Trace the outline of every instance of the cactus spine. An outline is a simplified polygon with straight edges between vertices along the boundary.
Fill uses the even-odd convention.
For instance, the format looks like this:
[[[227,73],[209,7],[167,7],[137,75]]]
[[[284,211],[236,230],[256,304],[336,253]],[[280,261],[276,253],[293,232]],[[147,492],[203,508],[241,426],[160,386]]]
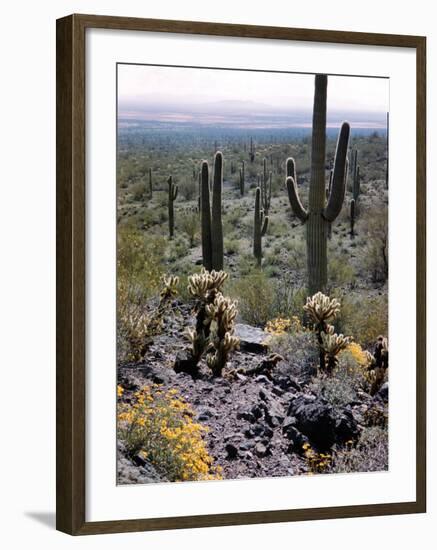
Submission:
[[[262,256],[262,238],[265,234],[267,230],[269,217],[264,215],[264,212],[261,208],[261,189],[257,186],[255,197],[254,227],[254,247],[253,249],[254,253],[254,257],[256,258],[258,266],[261,266]]]
[[[242,164],[242,166],[239,172],[240,194],[242,196],[244,196],[245,190],[245,163],[243,159]]]
[[[221,152],[216,152],[214,160],[214,168],[212,194],[212,208],[210,200],[209,171],[208,162],[202,161],[201,178],[201,217],[202,239],[202,250],[203,264],[206,270],[210,271],[213,270],[220,271],[223,266],[223,245],[222,210],[222,179],[223,157]]]
[[[169,238],[172,239],[174,235],[174,201],[176,200],[178,193],[178,186],[172,182],[172,176],[169,176],[167,181],[168,185],[168,207],[169,229]]]
[[[261,193],[262,205],[265,215],[268,216],[271,202],[272,175],[272,172],[269,173],[269,176],[267,175],[266,160],[264,157],[263,164],[263,175],[261,181]]]
[[[334,163],[331,192],[326,203],[325,194],[326,115],[327,85],[327,75],[320,74],[315,76],[315,89],[312,134],[311,174],[309,193],[309,206],[308,211],[303,207],[298,194],[295,173],[295,164],[293,159],[287,159],[287,176],[286,183],[290,204],[295,214],[302,222],[306,223],[307,235],[308,292],[312,295],[326,288],[327,282],[327,241],[328,225],[336,219],[342,208],[345,192],[346,173],[347,165],[346,161],[350,129],[348,122],[342,124],[338,139]]]

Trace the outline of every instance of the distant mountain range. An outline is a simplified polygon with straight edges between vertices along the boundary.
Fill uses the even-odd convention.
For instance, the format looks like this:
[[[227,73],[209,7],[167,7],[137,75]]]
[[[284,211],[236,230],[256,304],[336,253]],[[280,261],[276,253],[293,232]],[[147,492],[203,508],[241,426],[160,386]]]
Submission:
[[[161,102],[147,103],[136,101],[119,101],[118,110],[118,119],[121,126],[130,125],[136,122],[150,122],[206,126],[250,128],[285,128],[289,127],[300,128],[310,127],[312,123],[312,110],[273,107],[267,104],[250,101],[232,100],[226,100],[217,102],[192,104],[188,103],[177,103]],[[386,129],[386,112],[368,112],[328,110],[327,121],[328,127],[337,127],[346,119],[356,128],[365,128]]]

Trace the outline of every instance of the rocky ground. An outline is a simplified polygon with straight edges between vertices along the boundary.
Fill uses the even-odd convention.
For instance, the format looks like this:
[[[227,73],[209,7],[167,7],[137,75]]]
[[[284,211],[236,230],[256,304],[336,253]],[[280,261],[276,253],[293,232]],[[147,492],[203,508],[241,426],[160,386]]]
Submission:
[[[206,438],[209,453],[223,469],[223,477],[227,479],[299,475],[308,472],[308,464],[303,454],[302,445],[307,442],[318,452],[328,452],[334,444],[341,445],[359,436],[365,413],[375,400],[382,401],[388,398],[388,389],[385,385],[374,399],[363,391],[356,401],[336,410],[322,398],[309,392],[305,379],[292,376],[289,372],[297,372],[289,360],[280,361],[269,371],[269,350],[265,343],[266,333],[249,325],[237,325],[237,332],[241,341],[241,349],[232,356],[223,378],[212,378],[205,364],[201,364],[201,377],[195,380],[184,372],[176,374],[173,368],[177,355],[188,347],[183,331],[192,317],[187,307],[176,301],[173,305],[173,314],[166,319],[164,329],[150,346],[144,360],[140,363],[118,366],[118,382],[125,390],[124,399],[144,385],[152,383],[161,383],[164,390],[175,388],[195,411],[196,421],[209,428]],[[140,457],[129,459],[126,455],[123,444],[118,442],[118,483],[143,483],[164,480],[153,467]],[[248,374],[248,370],[259,371]]]

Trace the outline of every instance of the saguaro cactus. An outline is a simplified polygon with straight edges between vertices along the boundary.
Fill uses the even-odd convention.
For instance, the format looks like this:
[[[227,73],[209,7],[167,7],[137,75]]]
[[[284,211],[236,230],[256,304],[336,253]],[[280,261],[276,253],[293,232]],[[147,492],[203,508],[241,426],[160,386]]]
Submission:
[[[153,195],[153,189],[152,172],[152,168],[149,168],[149,189],[151,199]]]
[[[168,207],[169,229],[169,236],[171,240],[174,235],[174,201],[176,200],[178,192],[178,186],[172,182],[172,176],[169,176],[167,181],[168,185]]]
[[[261,264],[262,258],[262,238],[265,234],[267,230],[269,217],[264,215],[264,212],[261,208],[261,190],[259,187],[256,189],[255,200],[254,227],[254,242],[253,247],[254,255],[257,261],[258,266],[262,265]]]
[[[253,140],[251,137],[250,142],[250,149],[249,154],[250,158],[250,162],[253,163],[255,158],[255,150],[253,142]]]
[[[307,237],[308,290],[311,295],[326,288],[327,280],[327,239],[328,225],[336,219],[342,208],[345,192],[347,161],[347,152],[350,130],[350,126],[346,121],[342,124],[338,139],[334,163],[331,191],[327,203],[325,195],[326,116],[327,84],[327,75],[320,74],[315,76],[315,87],[312,136],[311,175],[309,194],[309,206],[308,211],[304,209],[298,194],[295,171],[295,164],[293,159],[288,159],[286,167],[287,171],[286,183],[290,204],[295,214],[302,222],[306,223]]]
[[[239,172],[240,196],[244,196],[245,192],[245,163],[243,159],[242,163],[242,166]]]
[[[223,269],[223,253],[224,255],[223,241],[222,208],[223,156],[219,150],[215,155],[214,162],[213,188],[212,205],[211,233],[212,251],[212,269],[219,271]]]
[[[358,163],[358,150],[354,149],[356,150],[352,150],[351,157],[351,172],[352,176],[351,181],[351,188],[353,197],[357,203],[360,193],[360,167]]]
[[[212,197],[212,208],[210,202],[209,169],[207,161],[202,161],[201,178],[201,202],[200,200],[202,239],[202,254],[204,267],[209,271],[213,270],[220,271],[223,267],[223,245],[222,210],[222,181],[223,157],[221,152],[216,152],[214,160],[214,167]]]
[[[354,230],[355,222],[355,199],[352,199],[350,202],[350,235],[352,239],[354,238],[355,234]]]
[[[265,215],[268,216],[271,202],[272,178],[272,171],[267,176],[266,159],[265,157],[263,160],[263,175],[261,181],[261,197],[263,210]]]

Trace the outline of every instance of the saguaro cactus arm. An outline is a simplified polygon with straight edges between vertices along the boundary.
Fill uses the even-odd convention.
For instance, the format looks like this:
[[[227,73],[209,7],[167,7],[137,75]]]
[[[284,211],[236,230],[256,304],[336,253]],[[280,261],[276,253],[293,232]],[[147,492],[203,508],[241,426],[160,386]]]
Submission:
[[[334,221],[340,212],[344,201],[347,167],[347,154],[350,131],[350,127],[349,123],[345,122],[342,125],[338,139],[335,157],[331,189],[327,204],[323,212],[323,215],[326,220],[330,222]]]
[[[293,179],[296,183],[297,185],[297,180],[295,162],[294,158],[290,157],[286,159],[286,177],[292,177]]]
[[[304,223],[308,217],[308,213],[303,206],[300,199],[297,188],[295,179],[289,175],[286,180],[286,183],[290,205],[295,215]]]

